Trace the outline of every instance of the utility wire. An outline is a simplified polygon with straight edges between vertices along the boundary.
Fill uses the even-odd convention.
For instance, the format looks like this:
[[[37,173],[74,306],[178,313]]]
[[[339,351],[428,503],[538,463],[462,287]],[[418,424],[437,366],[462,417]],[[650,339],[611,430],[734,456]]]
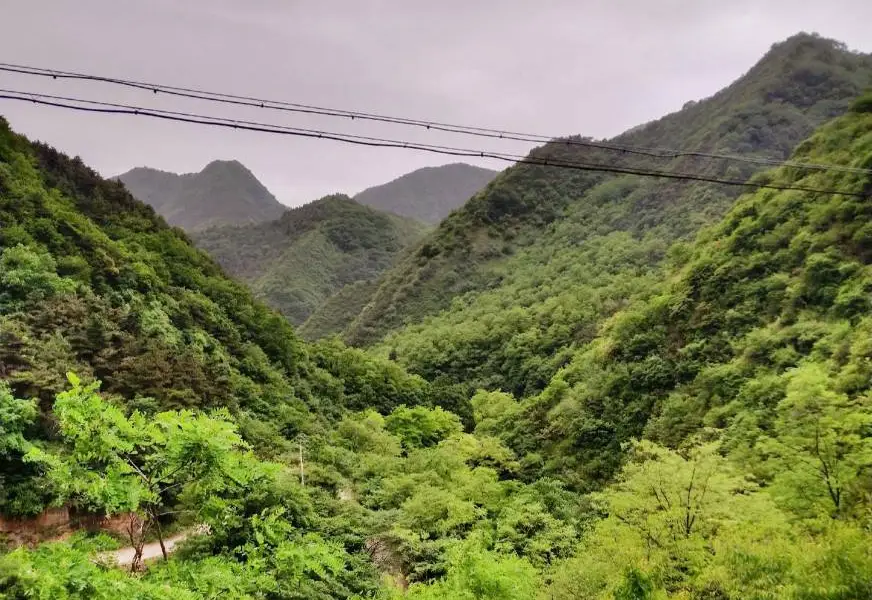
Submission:
[[[697,174],[621,167],[612,165],[526,156],[464,148],[417,143],[400,140],[351,135],[337,132],[303,129],[250,121],[243,121],[192,113],[186,113],[76,98],[0,89],[0,98],[93,113],[143,116],[171,121],[249,131],[328,140],[373,147],[399,148],[455,156],[489,158],[507,162],[566,169],[702,182],[748,188],[802,191],[812,193],[840,195],[866,198],[868,194],[794,185],[785,185],[717,178]]]
[[[325,116],[381,122],[474,136],[532,143],[558,142],[569,145],[665,159],[689,157],[742,162],[767,166],[785,166],[808,170],[849,172],[872,175],[872,170],[838,165],[805,163],[769,158],[720,154],[695,151],[644,147],[586,140],[567,137],[532,134],[392,116],[282,101],[270,100],[248,96],[206,91],[201,89],[173,86],[66,71],[0,62],[0,71],[59,79],[72,79],[107,83],[162,94],[234,105]]]

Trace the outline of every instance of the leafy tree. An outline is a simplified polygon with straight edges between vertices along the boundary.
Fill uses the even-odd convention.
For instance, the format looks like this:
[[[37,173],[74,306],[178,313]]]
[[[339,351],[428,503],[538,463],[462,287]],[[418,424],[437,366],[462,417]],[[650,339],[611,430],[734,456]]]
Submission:
[[[398,406],[385,420],[385,426],[387,430],[399,438],[404,448],[411,449],[431,446],[452,435],[461,431],[460,419],[455,415],[438,407],[434,408]]]
[[[70,293],[75,290],[75,283],[71,280],[61,277],[57,274],[55,261],[49,253],[35,251],[21,243],[11,247],[0,249],[0,300],[0,309],[8,309],[16,303],[35,302],[56,295]]]
[[[790,374],[785,397],[778,405],[773,436],[761,443],[765,453],[778,463],[775,478],[786,502],[795,510],[812,514],[820,512],[838,517],[845,517],[868,507],[872,468],[872,408],[867,397],[852,399],[834,389],[834,382],[821,365],[810,363],[798,368]]]
[[[461,600],[527,600],[534,597],[538,586],[538,579],[536,571],[529,563],[512,555],[505,555],[485,550],[471,541],[452,551],[447,573],[444,579],[430,585],[412,584],[406,597],[416,600],[423,600],[449,598]]]
[[[183,492],[189,497],[207,496],[221,492],[236,477],[241,465],[238,453],[245,447],[225,411],[208,416],[183,411],[159,413],[148,419],[138,411],[126,417],[119,407],[104,401],[98,394],[98,381],[84,386],[74,374],[68,374],[71,389],[59,395],[54,407],[60,435],[65,445],[61,452],[32,448],[27,458],[43,466],[61,496],[86,509],[112,514],[127,511],[135,512],[127,527],[130,540],[136,551],[133,568],[138,568],[145,537],[155,528],[165,557],[166,552],[161,531],[161,518],[167,515]]]
[[[33,426],[38,415],[36,402],[16,399],[5,382],[0,381],[0,510],[8,514],[23,515],[38,513],[46,503],[46,492],[40,489],[41,482],[34,471],[23,459],[32,447],[32,442],[27,439],[26,435]]]

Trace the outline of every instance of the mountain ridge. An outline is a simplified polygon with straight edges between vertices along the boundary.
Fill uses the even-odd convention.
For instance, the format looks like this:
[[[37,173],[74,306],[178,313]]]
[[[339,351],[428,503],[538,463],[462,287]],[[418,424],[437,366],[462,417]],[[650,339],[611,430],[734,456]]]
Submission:
[[[464,340],[494,307],[471,317],[477,295],[488,295],[487,303],[505,305],[497,290],[529,269],[512,267],[520,261],[534,261],[543,272],[552,272],[551,279],[536,283],[537,273],[530,270],[521,305],[540,304],[535,286],[550,285],[581,267],[570,244],[600,240],[608,232],[624,231],[633,238],[657,237],[670,243],[690,236],[703,225],[713,222],[727,211],[740,191],[711,185],[621,177],[518,164],[506,170],[420,242],[400,263],[382,276],[378,290],[345,333],[347,342],[367,346],[446,311],[446,319],[461,319],[450,310],[466,311],[471,321],[454,321],[452,337]],[[824,121],[845,110],[854,97],[872,83],[872,56],[847,51],[842,43],[801,33],[775,45],[747,73],[713,96],[614,138],[619,143],[650,147],[685,148],[720,154],[742,153],[754,157],[784,156]],[[745,180],[762,166],[693,156],[662,159],[613,153],[607,150],[564,144],[558,140],[533,150],[531,156],[547,159],[602,163],[645,169],[657,168]],[[482,331],[483,339],[468,340],[471,361],[493,343],[498,348],[510,344],[510,337],[497,343]],[[458,357],[442,356],[436,364],[429,359],[426,371],[461,370]],[[566,323],[563,344],[570,344],[588,325]],[[509,336],[520,335],[508,323],[496,329]],[[669,243],[650,251],[661,260]],[[556,260],[551,245],[562,248],[563,259]],[[491,358],[479,357],[478,362],[500,362],[499,353]],[[531,318],[549,323],[554,320],[543,314]],[[569,281],[559,295],[565,292],[576,284]],[[554,270],[562,263],[563,275]]]

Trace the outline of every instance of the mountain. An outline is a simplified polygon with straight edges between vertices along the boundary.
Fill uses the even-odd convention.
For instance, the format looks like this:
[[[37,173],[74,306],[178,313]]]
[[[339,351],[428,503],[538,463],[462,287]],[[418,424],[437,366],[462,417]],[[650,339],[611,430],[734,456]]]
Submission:
[[[701,226],[715,222],[728,211],[741,189],[737,187],[565,169],[525,164],[507,169],[420,242],[400,263],[382,276],[377,292],[344,334],[348,342],[360,345],[380,344],[377,349],[427,378],[444,377],[476,387],[506,390],[522,396],[538,393],[577,349],[595,337],[603,321],[634,298],[649,293],[648,283],[659,278],[673,242],[689,239]],[[842,44],[804,33],[776,45],[747,74],[717,94],[611,140],[611,145],[691,150],[747,158],[784,159],[816,126],[845,111],[853,98],[872,83],[872,57],[848,51]],[[577,137],[546,145],[531,152],[537,158],[692,173],[742,181],[765,166],[752,162],[689,156],[656,157],[606,150]]]
[[[0,596],[89,598],[109,596],[204,599],[213,596],[244,598],[347,598],[372,596],[382,584],[365,543],[378,533],[370,515],[347,516],[337,493],[345,477],[330,457],[343,446],[338,425],[359,409],[379,420],[399,407],[442,418],[453,433],[461,418],[445,411],[443,405],[469,416],[468,400],[447,386],[435,386],[386,361],[335,344],[312,345],[301,342],[285,318],[255,300],[247,289],[225,276],[219,266],[117,181],[105,180],[81,162],[16,134],[0,119],[0,560]],[[209,530],[192,553],[172,561],[186,576],[151,569],[140,577],[100,563],[111,548],[129,544],[135,570],[147,536],[155,535],[166,555],[165,526],[180,527],[183,536],[205,523]],[[372,228],[372,240],[324,228],[338,245],[368,244],[384,232]],[[108,525],[125,530],[121,542],[74,532]],[[306,565],[294,576],[285,567],[290,556],[303,557]],[[56,541],[70,532],[76,541]]]
[[[427,167],[413,171],[385,184],[369,188],[356,195],[354,199],[362,204],[381,210],[408,217],[427,223],[436,224],[444,218],[452,211],[463,205],[470,197],[488,184],[499,173],[495,171],[462,163],[455,163],[434,167]]]
[[[258,224],[210,228],[193,234],[195,243],[209,254],[229,273],[247,283],[257,296],[281,312],[295,325],[303,323],[311,313],[345,285],[371,281],[392,265],[403,250],[422,236],[427,228],[421,222],[368,208],[343,195],[333,195],[287,211],[278,219]],[[307,331],[315,338],[336,327],[324,329],[312,326]]]
[[[171,224],[190,232],[217,225],[255,223],[278,218],[286,209],[255,177],[247,168],[237,161],[216,161],[209,163],[200,173],[177,174],[144,167],[135,168],[117,177],[136,198],[150,205]]]
[[[32,430],[37,437],[53,435],[51,402],[69,386],[65,373],[74,372],[84,382],[101,381],[103,392],[116,397],[128,410],[227,409],[238,419],[244,436],[255,447],[270,453],[281,452],[289,436],[316,429],[356,395],[352,372],[338,384],[329,369],[337,367],[329,347],[315,351],[301,341],[285,318],[255,300],[246,288],[226,277],[219,266],[177,229],[169,227],[152,208],[134,199],[121,183],[102,179],[78,159],[71,159],[42,144],[32,143],[11,131],[5,121],[0,121],[0,326],[0,401],[7,390],[17,398],[37,399],[42,420]],[[414,231],[417,225],[392,216],[381,216],[347,236],[339,221],[328,221],[308,236],[313,245],[322,237],[352,252],[344,257],[351,262],[354,248],[397,241],[381,228],[386,222],[396,223],[395,235]],[[27,484],[35,469],[16,462],[11,473],[26,480],[20,489],[6,480],[8,456],[0,453],[0,512],[33,512],[50,491]],[[422,380],[396,374],[378,380],[392,389],[377,393],[381,401],[415,404],[421,401]],[[406,395],[396,376],[412,381],[414,399]],[[364,354],[355,358],[362,368],[380,370]],[[364,213],[375,213],[346,199],[338,202]],[[326,208],[331,200],[301,211],[306,215]],[[371,264],[360,260],[361,270]]]
[[[505,425],[514,444],[536,454],[536,460],[580,480],[606,475],[617,465],[622,441],[641,436],[675,448],[708,428],[720,430],[724,453],[733,452],[746,469],[771,485],[780,465],[790,471],[804,460],[814,466],[810,472],[802,469],[784,486],[798,486],[793,492],[807,495],[808,504],[799,509],[845,516],[869,505],[867,468],[872,465],[872,367],[869,335],[872,325],[872,95],[867,95],[845,116],[825,126],[796,150],[794,161],[859,169],[864,171],[807,171],[784,167],[769,171],[756,180],[772,185],[827,190],[836,193],[764,189],[742,196],[724,218],[682,248],[678,259],[649,285],[648,293],[611,317],[591,341],[578,347],[541,394],[530,397]]]

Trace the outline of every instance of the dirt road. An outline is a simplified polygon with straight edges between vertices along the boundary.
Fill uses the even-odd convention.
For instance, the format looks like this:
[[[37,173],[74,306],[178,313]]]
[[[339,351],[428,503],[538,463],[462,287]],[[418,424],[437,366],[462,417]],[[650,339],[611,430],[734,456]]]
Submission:
[[[132,564],[135,553],[133,547],[127,547],[111,552],[107,552],[101,556],[108,558],[113,558],[119,566],[124,566]],[[162,553],[159,542],[152,542],[143,546],[142,560],[145,562],[153,559],[162,558]],[[176,545],[184,540],[193,533],[198,533],[195,531],[188,531],[163,540],[168,553],[172,553],[175,549]]]

